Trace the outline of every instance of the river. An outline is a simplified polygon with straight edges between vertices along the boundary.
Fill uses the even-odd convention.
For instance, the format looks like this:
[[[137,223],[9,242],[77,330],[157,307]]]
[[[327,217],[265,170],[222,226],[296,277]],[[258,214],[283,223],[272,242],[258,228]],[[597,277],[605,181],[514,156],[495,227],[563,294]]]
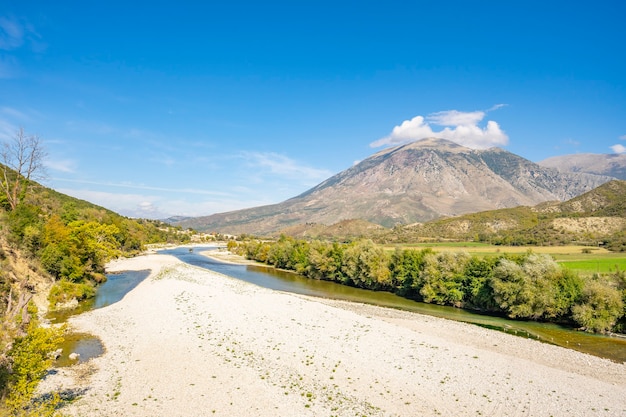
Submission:
[[[189,247],[178,247],[158,252],[174,256],[186,263],[214,271],[264,287],[276,290],[312,296],[359,302],[400,309],[458,321],[470,323],[528,338],[534,339],[621,362],[626,362],[626,338],[586,333],[555,324],[516,320],[476,313],[468,310],[413,301],[388,292],[365,290],[327,281],[310,279],[291,272],[281,271],[269,266],[227,264],[205,256],[200,253],[216,247],[195,247],[190,251]]]
[[[77,308],[65,310],[56,311],[49,313],[46,318],[54,323],[64,323],[71,316],[95,309],[104,307],[112,304],[120,300],[130,291],[134,288],[150,274],[149,270],[143,271],[128,271],[120,273],[111,274],[107,274],[107,280],[97,288],[95,297],[80,302]],[[70,333],[65,335],[64,340],[60,347],[62,350],[62,354],[55,362],[55,366],[69,366],[78,362],[84,362],[103,353],[104,348],[99,338],[92,335],[81,333]],[[76,353],[79,355],[78,359],[73,360],[68,357],[72,353]]]
[[[626,338],[589,334],[554,324],[529,321],[520,321],[480,314],[474,312],[451,307],[441,306],[414,301],[386,292],[379,292],[351,287],[328,281],[309,279],[291,272],[281,271],[268,266],[240,265],[221,262],[203,255],[199,253],[217,248],[213,246],[200,247],[179,247],[159,251],[159,253],[171,255],[186,263],[213,271],[263,287],[275,290],[319,297],[366,303],[409,311],[474,324],[528,338],[535,339],[620,362],[626,362]],[[129,271],[127,272],[107,275],[108,280],[98,288],[95,298],[81,304],[79,308],[66,313],[49,316],[56,322],[63,322],[71,315],[108,305],[120,300],[128,292],[149,275],[149,271]],[[76,362],[68,359],[67,355],[72,351],[80,354],[79,362],[85,361],[102,353],[103,349],[99,339],[89,335],[75,334],[68,336],[63,348],[64,353],[57,363],[58,366],[66,366]]]

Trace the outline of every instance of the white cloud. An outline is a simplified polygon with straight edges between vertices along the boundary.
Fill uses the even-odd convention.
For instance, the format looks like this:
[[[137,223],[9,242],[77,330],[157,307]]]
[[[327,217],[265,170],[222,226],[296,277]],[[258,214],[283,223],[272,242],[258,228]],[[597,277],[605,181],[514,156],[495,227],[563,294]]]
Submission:
[[[399,125],[394,127],[389,135],[371,143],[371,147],[395,145],[430,137],[436,137],[453,141],[461,145],[477,149],[507,145],[508,137],[500,127],[497,122],[489,120],[485,126],[480,126],[488,111],[497,110],[505,105],[499,104],[486,111],[463,112],[455,110],[442,111],[430,114],[426,118],[422,116],[416,116],[410,120],[406,120]],[[435,131],[430,125],[443,126],[443,130]]]
[[[166,195],[134,193],[123,193],[71,188],[57,188],[56,190],[67,195],[91,202],[125,216],[139,218],[162,219],[176,215],[191,216],[200,216],[252,207],[260,206],[274,203],[273,201],[258,199],[252,199],[245,202],[228,197],[213,198],[209,200],[199,201],[191,200],[186,197],[173,199],[171,195]]]
[[[626,135],[623,135],[618,138],[621,140],[626,140]]]
[[[250,165],[263,169],[274,175],[285,176],[291,179],[295,178],[309,180],[316,180],[325,179],[332,175],[331,171],[309,167],[302,164],[283,155],[271,152],[266,153],[260,152],[242,152],[241,157],[247,160]]]
[[[67,173],[74,173],[76,166],[76,162],[68,159],[55,159],[50,158],[45,161],[45,166],[50,169],[56,171]]]
[[[122,193],[117,193],[80,189],[61,188],[56,190],[62,193],[80,199],[85,200],[128,217],[159,219],[166,218],[174,213],[161,208],[159,203],[169,203],[168,199],[154,195]]]
[[[163,192],[206,195],[219,196],[230,196],[230,193],[221,192],[202,189],[190,188],[173,188],[159,187],[140,184],[126,183],[121,183],[94,181],[64,178],[51,178],[51,181],[58,182],[65,182],[83,184],[107,187],[113,187],[133,189],[150,191]]]
[[[30,46],[31,50],[38,53],[44,51],[46,48],[46,44],[41,41],[41,37],[32,25],[25,20],[12,17],[2,16],[0,19],[0,50],[14,50],[20,48],[26,44]]]
[[[56,188],[57,191],[70,196],[88,201],[122,214],[128,215],[127,213],[136,208],[146,201],[155,201],[159,198],[155,196],[149,196],[138,194],[114,193],[82,189],[62,188]]]
[[[508,104],[500,103],[501,104],[497,104],[488,109],[487,112],[489,112],[497,110],[504,107],[508,106]]]
[[[0,17],[0,49],[6,50],[10,50],[18,48],[23,45],[25,33],[24,26],[15,19],[14,18]]]
[[[626,146],[625,146],[621,144],[617,144],[610,147],[613,151],[614,153],[619,154],[626,153]]]
[[[159,208],[151,202],[149,201],[141,201],[137,206],[137,212],[142,213],[142,215],[138,217],[151,218],[156,214],[159,213]]]
[[[455,110],[451,110],[447,111],[444,111],[433,113],[428,116],[427,120],[437,125],[444,126],[456,126],[475,125],[481,121],[485,117],[485,112],[481,111],[467,112],[462,112]]]

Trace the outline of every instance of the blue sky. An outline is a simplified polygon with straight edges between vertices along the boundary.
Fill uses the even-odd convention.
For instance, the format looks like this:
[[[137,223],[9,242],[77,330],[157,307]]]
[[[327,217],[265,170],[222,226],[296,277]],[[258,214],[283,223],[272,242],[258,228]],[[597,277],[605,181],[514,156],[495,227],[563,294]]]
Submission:
[[[41,138],[48,152],[46,185],[130,216],[160,218],[172,215],[203,215],[283,201],[295,196],[385,147],[428,136],[443,137],[474,148],[498,146],[536,162],[551,156],[574,153],[620,153],[626,151],[626,2],[620,1],[447,1],[383,1],[215,2],[211,1],[89,2],[7,0],[0,7],[0,141],[12,137],[20,126]]]

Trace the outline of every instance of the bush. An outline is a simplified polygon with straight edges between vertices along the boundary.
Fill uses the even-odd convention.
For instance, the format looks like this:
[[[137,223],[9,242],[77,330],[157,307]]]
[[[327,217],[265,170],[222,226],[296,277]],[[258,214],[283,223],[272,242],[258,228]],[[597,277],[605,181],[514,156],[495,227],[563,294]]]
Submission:
[[[624,305],[621,292],[601,280],[601,278],[596,276],[595,278],[586,282],[582,294],[582,298],[580,303],[572,307],[572,318],[585,330],[591,332],[606,332],[610,331],[624,312]]]
[[[457,307],[461,306],[464,295],[463,291],[464,273],[466,265],[470,259],[468,254],[464,252],[442,252],[437,254],[429,254],[424,257],[424,261],[423,268],[420,274],[420,280],[423,284],[420,292],[425,302],[443,305],[451,305]]]
[[[494,270],[492,280],[495,302],[512,318],[549,319],[561,317],[567,314],[573,302],[579,297],[580,283],[575,275],[564,271],[551,257],[544,255],[528,254],[519,262],[507,259],[502,259]]]
[[[7,376],[7,384],[4,388],[6,396],[6,405],[11,415],[54,415],[54,403],[33,403],[32,397],[39,382],[45,375],[53,360],[52,354],[63,340],[64,328],[42,328],[34,321],[29,325],[26,336],[16,338],[8,354],[10,371]]]
[[[93,297],[95,294],[95,288],[90,283],[76,283],[65,280],[61,280],[52,287],[49,294],[48,301],[53,308],[59,304],[64,304],[74,299],[78,301]]]

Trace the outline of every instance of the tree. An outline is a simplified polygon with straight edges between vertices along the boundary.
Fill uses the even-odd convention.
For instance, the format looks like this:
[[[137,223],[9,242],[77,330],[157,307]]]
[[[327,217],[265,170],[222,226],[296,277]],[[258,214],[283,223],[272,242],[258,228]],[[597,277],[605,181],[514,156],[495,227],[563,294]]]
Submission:
[[[420,292],[425,302],[443,305],[451,305],[457,307],[461,306],[464,295],[462,290],[463,286],[465,266],[470,258],[468,254],[464,252],[443,252],[435,254],[435,253],[425,255],[423,268],[420,273],[419,281],[423,283]]]
[[[389,289],[391,286],[391,275],[389,269],[389,258],[382,248],[378,247],[370,240],[360,240],[351,244],[344,252],[342,271],[349,280],[347,283],[351,283],[358,287],[377,290],[384,289]]]
[[[36,404],[32,399],[38,384],[45,375],[53,361],[51,354],[55,351],[63,340],[64,327],[57,328],[53,327],[48,328],[40,327],[34,320],[29,326],[26,336],[16,338],[8,354],[10,370],[6,379],[6,387],[2,387],[3,391],[7,391],[5,403],[9,410],[11,415],[28,416],[51,416],[56,414],[54,409],[55,401]]]
[[[584,330],[591,332],[607,332],[611,330],[624,311],[624,304],[619,290],[612,287],[609,283],[605,282],[598,276],[594,276],[594,278],[586,282],[584,286],[580,303],[572,307],[572,317]]]
[[[550,256],[546,255],[527,254],[519,263],[508,259],[501,259],[494,269],[491,283],[494,293],[494,300],[511,318],[550,319],[558,318],[567,315],[573,303],[580,295],[582,284],[576,275],[563,270]]]
[[[2,149],[0,153],[2,168],[2,175],[1,188],[7,203],[10,210],[14,210],[26,194],[31,180],[36,179],[44,174],[44,166],[43,164],[46,154],[38,136],[34,135],[26,135],[22,127],[16,133],[14,137],[2,144]]]
[[[413,298],[418,294],[421,289],[423,284],[420,280],[420,273],[424,266],[426,256],[433,253],[432,249],[428,248],[422,250],[408,249],[401,249],[397,248],[391,256],[389,268],[392,278],[392,283],[396,292],[400,295]]]
[[[314,241],[309,245],[308,262],[308,267],[307,276],[311,278],[341,282],[343,278],[342,272],[343,256],[343,247],[337,243],[327,243],[319,241]]]
[[[463,306],[467,308],[472,308],[484,311],[497,311],[500,309],[495,302],[491,282],[493,271],[499,259],[495,257],[484,257],[472,256],[465,266],[463,286],[464,301]]]

